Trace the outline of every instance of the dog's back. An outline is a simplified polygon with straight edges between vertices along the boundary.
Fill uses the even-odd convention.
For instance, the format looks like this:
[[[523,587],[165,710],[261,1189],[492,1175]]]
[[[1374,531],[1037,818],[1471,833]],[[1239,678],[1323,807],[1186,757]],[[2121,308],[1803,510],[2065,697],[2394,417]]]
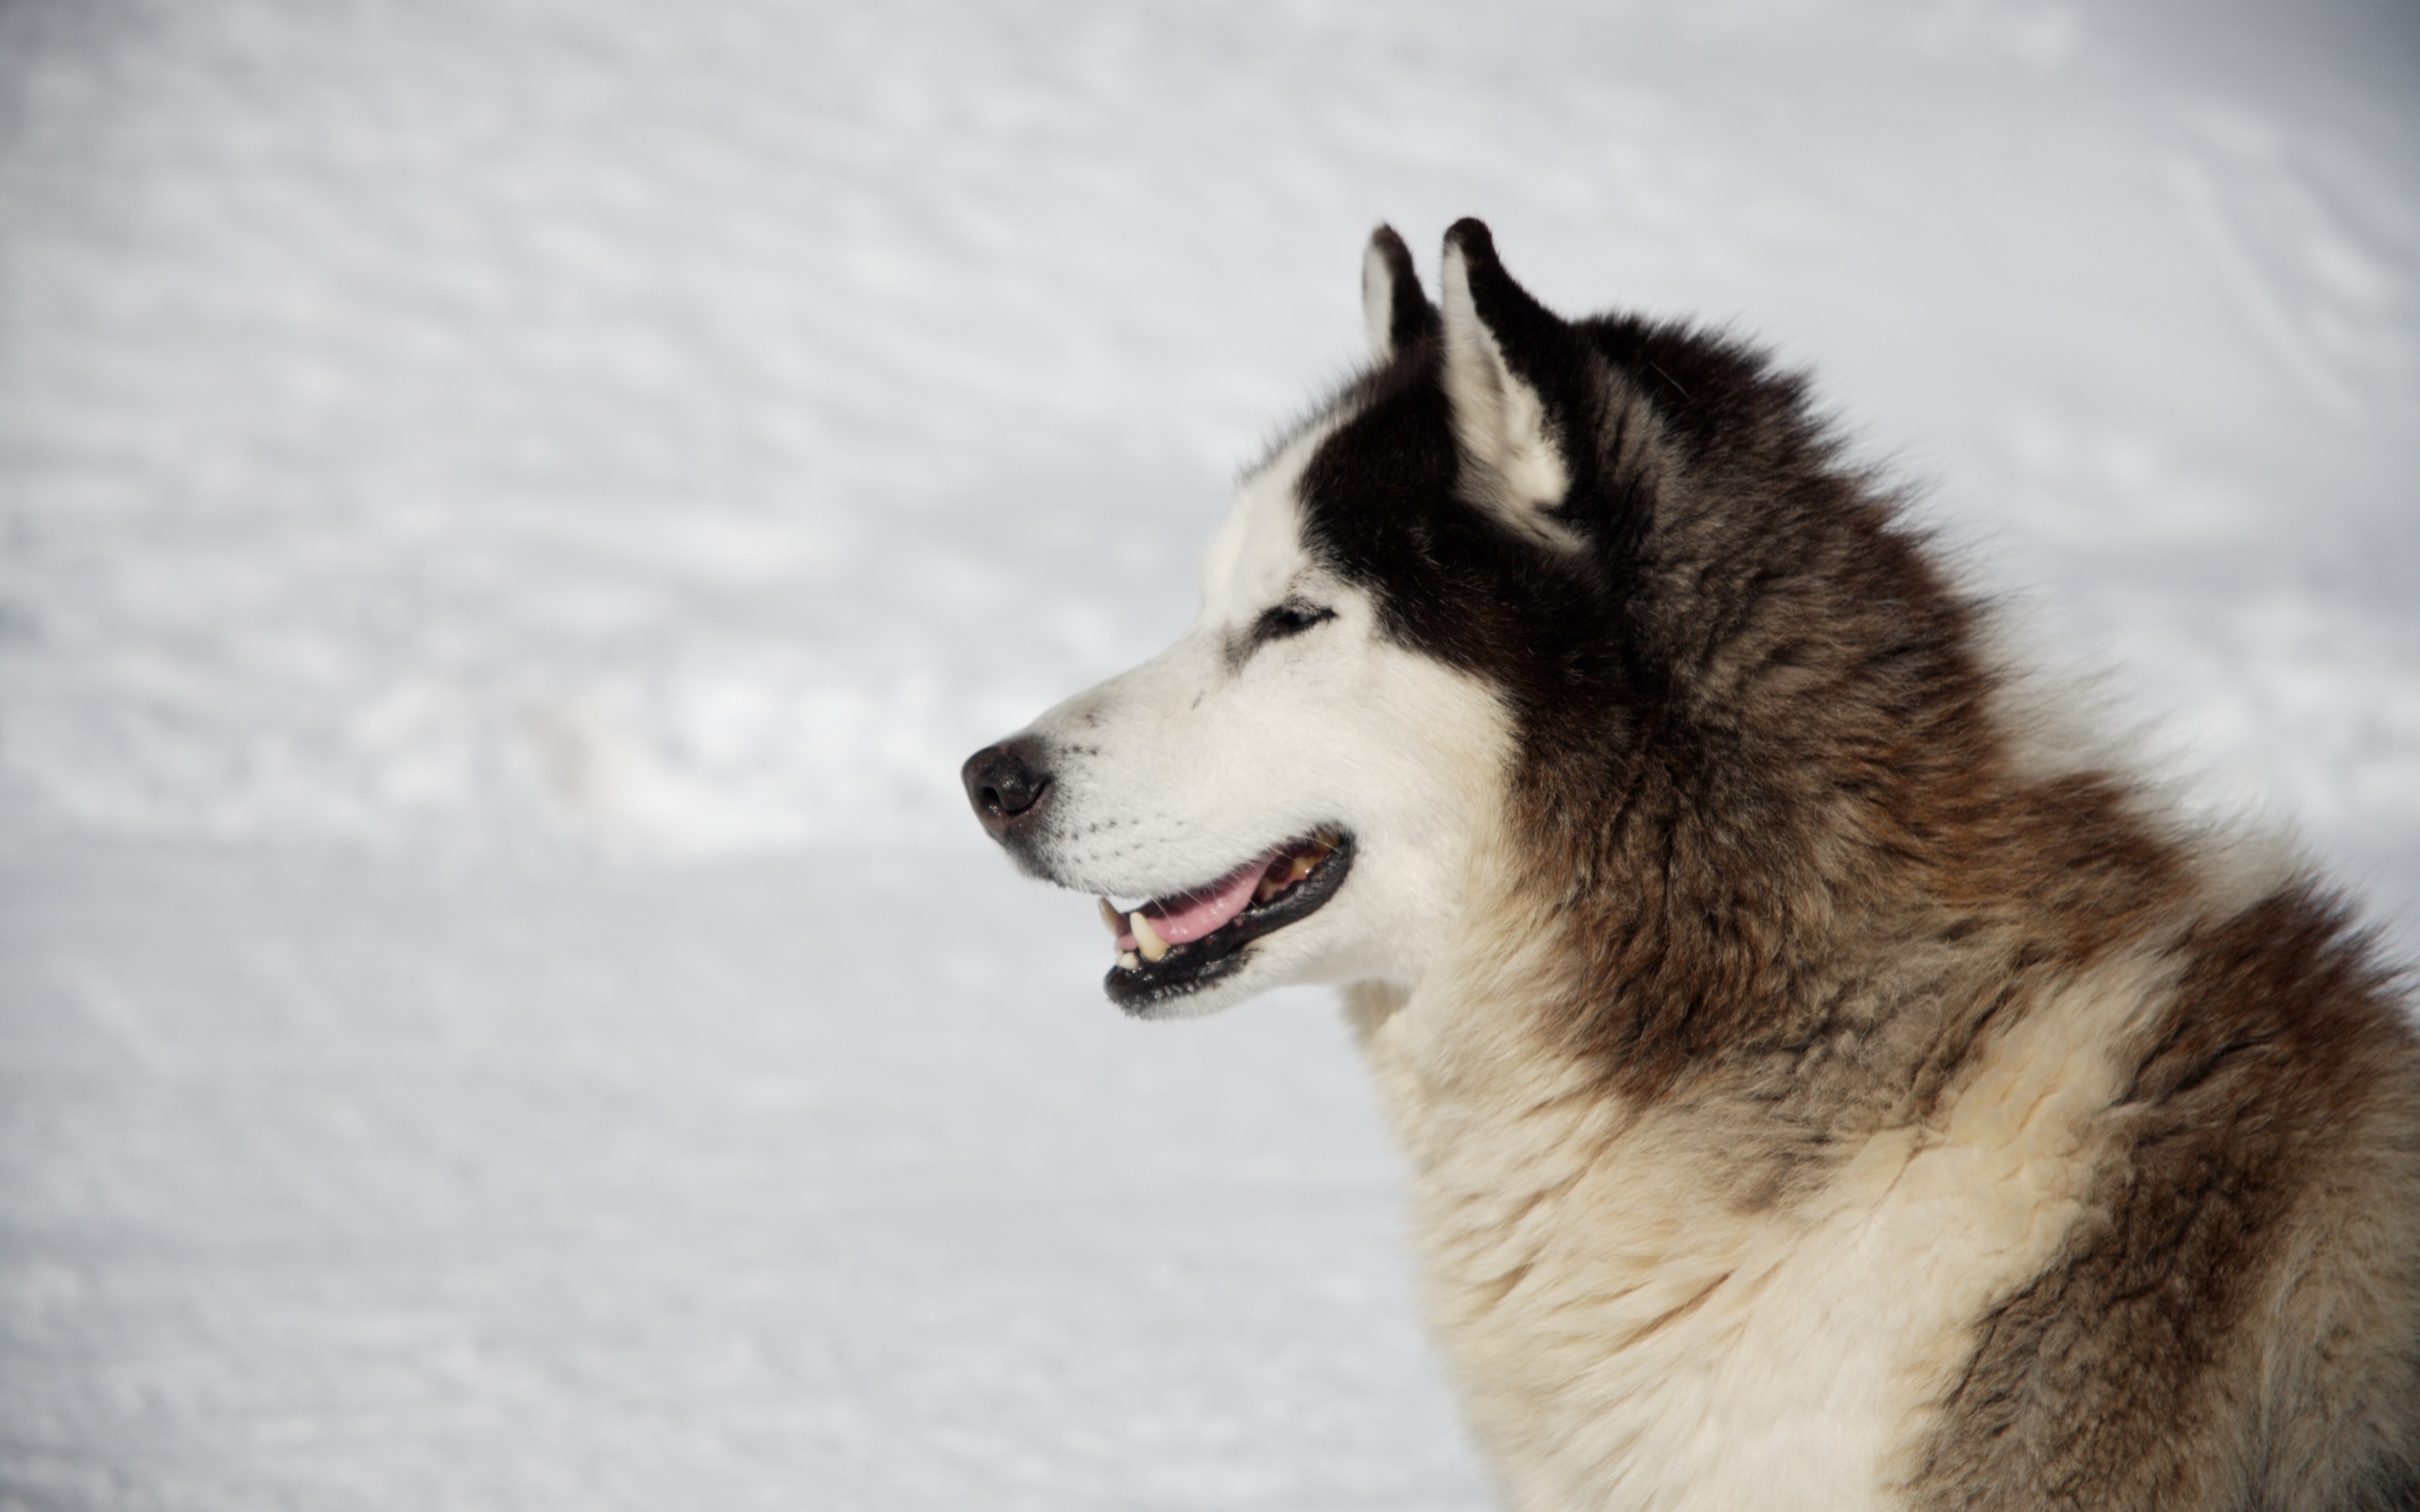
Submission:
[[[2125,1074],[2117,1095],[2095,1118],[2100,1139],[2083,1202],[2045,1265],[1990,1299],[1926,1446],[1920,1503],[1945,1509],[2049,1506],[2410,1508],[2420,1505],[2420,1074],[2401,1007],[2340,907],[2297,879],[2239,908],[2210,907],[2162,949],[2173,973],[2142,1022],[2107,1025]]]

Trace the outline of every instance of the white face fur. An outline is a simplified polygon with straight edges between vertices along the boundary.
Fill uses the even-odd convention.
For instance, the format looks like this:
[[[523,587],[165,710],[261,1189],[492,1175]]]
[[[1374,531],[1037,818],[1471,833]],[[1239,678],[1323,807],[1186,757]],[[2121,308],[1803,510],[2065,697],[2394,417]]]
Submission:
[[[1354,852],[1341,886],[1319,911],[1250,942],[1244,965],[1185,994],[1137,1011],[1153,1018],[1211,1012],[1283,984],[1375,979],[1412,988],[1457,916],[1477,827],[1498,812],[1511,736],[1500,704],[1480,682],[1388,639],[1372,594],[1321,566],[1304,548],[1297,487],[1326,429],[1314,426],[1244,483],[1202,565],[1203,608],[1192,626],[1160,656],[1047,712],[1027,732],[1046,751],[1054,796],[1047,825],[1031,842],[1028,864],[1054,883],[1127,902],[1196,889],[1283,842],[1328,828],[1350,835]],[[1328,615],[1280,638],[1255,641],[1254,627],[1276,606]]]

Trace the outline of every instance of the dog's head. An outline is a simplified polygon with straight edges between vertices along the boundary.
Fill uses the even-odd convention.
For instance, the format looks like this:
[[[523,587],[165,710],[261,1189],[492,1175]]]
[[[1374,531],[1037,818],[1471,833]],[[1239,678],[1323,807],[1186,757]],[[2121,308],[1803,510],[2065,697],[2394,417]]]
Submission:
[[[1484,225],[1465,219],[1444,240],[1442,309],[1426,301],[1401,239],[1382,226],[1370,243],[1362,284],[1374,365],[1246,477],[1202,567],[1202,611],[1180,639],[1155,659],[1060,706],[965,764],[964,783],[979,817],[1025,870],[1061,885],[1102,894],[1118,957],[1106,987],[1118,1005],[1144,1017],[1206,1012],[1288,982],[1417,981],[1468,902],[1472,858],[1526,780],[1570,747],[1599,760],[1640,705],[1638,633],[1627,621],[1656,418],[1588,331],[1555,318],[1504,273]]]

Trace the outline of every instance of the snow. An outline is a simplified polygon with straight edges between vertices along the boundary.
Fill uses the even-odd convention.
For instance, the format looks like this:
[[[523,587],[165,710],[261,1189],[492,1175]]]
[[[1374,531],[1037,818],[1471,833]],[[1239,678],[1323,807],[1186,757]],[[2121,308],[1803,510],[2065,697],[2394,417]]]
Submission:
[[[1098,998],[1107,944],[1090,905],[1011,879],[955,792],[963,754],[1166,639],[1189,612],[1191,557],[1261,438],[1357,359],[1360,243],[1383,216],[1424,252],[1456,215],[1485,215],[1515,275],[1566,311],[1616,303],[1729,323],[1808,365],[1863,454],[1892,468],[1977,579],[2024,605],[2049,661],[2084,666],[2211,799],[2290,818],[2408,952],[2420,912],[2420,20],[2397,5],[1859,3],[1093,6],[254,2],[0,8],[0,1507],[1479,1507],[1485,1486],[1417,1329],[1391,1159],[1335,1016],[1310,993],[1166,1028],[1127,1023]]]

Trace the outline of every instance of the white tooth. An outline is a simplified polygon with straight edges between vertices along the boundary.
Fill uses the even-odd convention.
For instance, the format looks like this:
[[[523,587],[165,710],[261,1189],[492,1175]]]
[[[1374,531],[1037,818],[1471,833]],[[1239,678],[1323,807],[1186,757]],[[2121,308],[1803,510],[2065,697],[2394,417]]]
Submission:
[[[1148,918],[1140,910],[1127,916],[1144,960],[1155,963],[1164,958],[1169,951],[1169,945],[1158,936]]]
[[[1125,921],[1123,917],[1105,897],[1098,900],[1101,917],[1114,937],[1125,932]]]
[[[1120,953],[1117,958],[1118,965],[1125,970],[1132,971],[1138,969],[1140,963],[1136,953],[1130,951]]]

